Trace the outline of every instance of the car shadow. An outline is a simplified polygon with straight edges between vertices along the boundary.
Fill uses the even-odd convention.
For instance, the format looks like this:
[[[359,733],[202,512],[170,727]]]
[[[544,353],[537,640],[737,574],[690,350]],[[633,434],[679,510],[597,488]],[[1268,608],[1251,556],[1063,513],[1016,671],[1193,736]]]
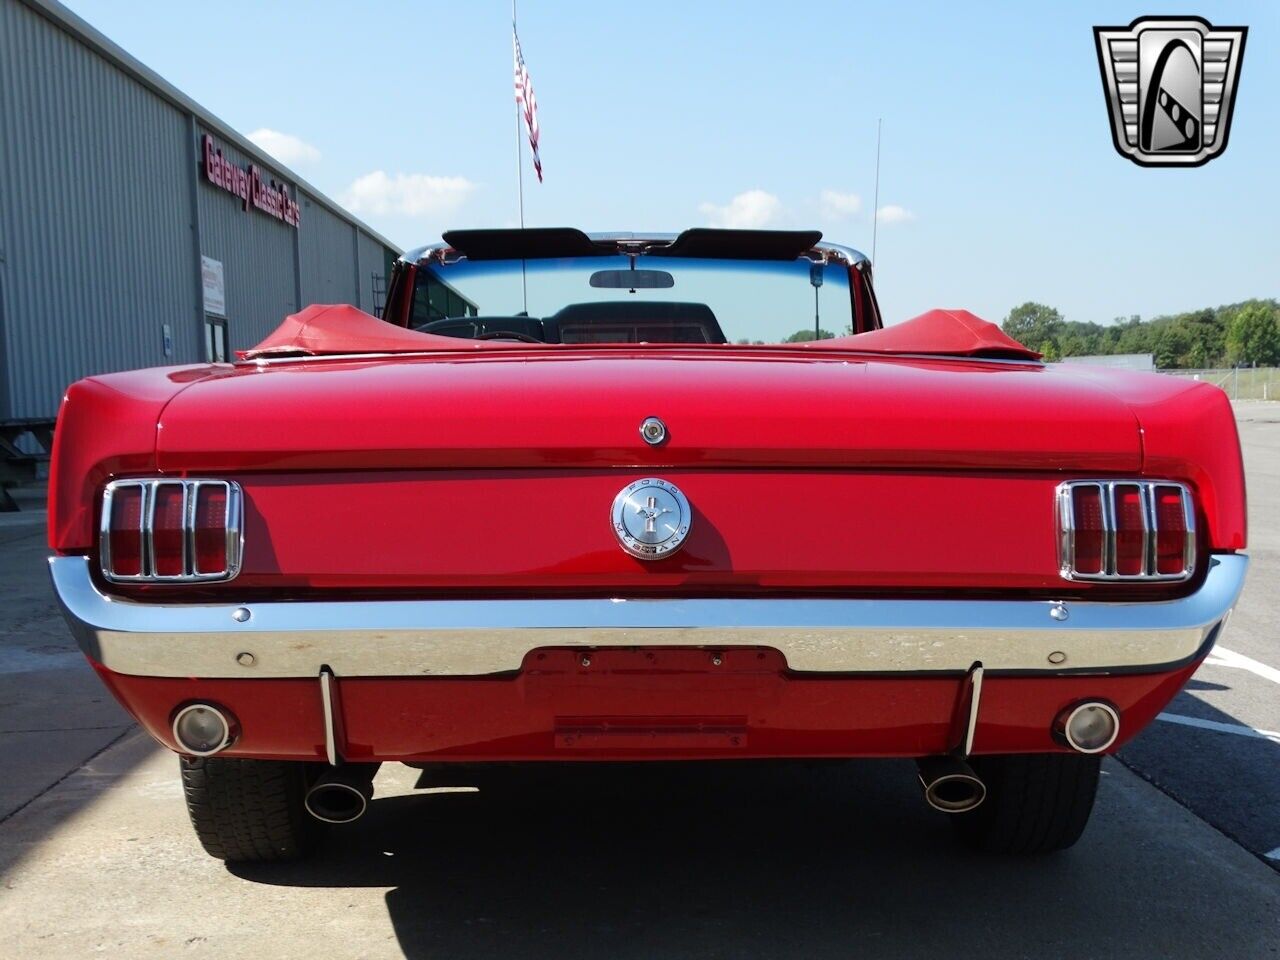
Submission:
[[[1123,790],[1080,845],[1065,854],[1031,859],[972,856],[953,844],[945,817],[924,808],[910,762],[743,762],[706,764],[584,764],[426,772],[426,783],[465,783],[477,790],[379,798],[361,821],[331,833],[323,853],[300,864],[235,866],[231,872],[252,882],[299,887],[389,887],[385,902],[401,949],[407,958],[512,956],[521,958],[734,956],[739,957],[935,957],[957,951],[1000,957],[1069,953],[1075,956],[1201,955],[1161,932],[1186,905],[1168,876],[1183,859],[1177,844],[1119,836],[1142,812]],[[1227,916],[1206,918],[1205,937],[1232,937],[1237,931]],[[1115,852],[1120,842],[1136,844],[1134,854]]]
[[[1209,691],[1218,692],[1227,691],[1232,688],[1224,684],[1210,682],[1197,679],[1192,679],[1185,685],[1184,689],[1189,691],[1200,692]]]

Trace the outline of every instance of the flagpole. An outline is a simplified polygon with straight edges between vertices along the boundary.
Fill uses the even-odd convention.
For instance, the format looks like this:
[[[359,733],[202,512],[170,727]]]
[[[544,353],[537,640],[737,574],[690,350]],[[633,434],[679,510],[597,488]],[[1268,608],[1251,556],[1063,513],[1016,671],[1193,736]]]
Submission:
[[[881,141],[881,132],[882,118],[877,119],[877,141],[874,196],[873,205],[873,237],[871,261],[874,268],[876,262],[876,247],[879,209],[878,198],[880,171]]]
[[[521,105],[518,100],[515,105],[516,109],[515,121],[516,155],[518,190],[519,221],[521,230],[525,227],[523,203],[523,166]],[[526,263],[522,258],[522,297],[525,316],[528,314]],[[512,0],[513,46],[513,56],[515,40],[518,35],[517,28],[517,21],[516,0]]]
[[[523,190],[523,173],[521,115],[520,104],[517,100],[516,105],[515,119],[516,157],[518,180],[519,217],[520,227],[524,229]],[[518,34],[516,28],[517,19],[516,0],[512,0],[513,45],[514,47],[514,39]]]

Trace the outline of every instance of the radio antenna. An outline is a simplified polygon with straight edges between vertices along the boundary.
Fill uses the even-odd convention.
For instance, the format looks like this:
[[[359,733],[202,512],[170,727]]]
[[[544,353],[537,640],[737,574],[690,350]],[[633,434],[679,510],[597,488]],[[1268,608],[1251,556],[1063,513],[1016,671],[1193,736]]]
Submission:
[[[882,118],[877,119],[877,140],[873,210],[873,238],[871,258],[873,267],[876,262],[876,249],[879,205],[878,200],[880,173],[881,139],[881,132]]]

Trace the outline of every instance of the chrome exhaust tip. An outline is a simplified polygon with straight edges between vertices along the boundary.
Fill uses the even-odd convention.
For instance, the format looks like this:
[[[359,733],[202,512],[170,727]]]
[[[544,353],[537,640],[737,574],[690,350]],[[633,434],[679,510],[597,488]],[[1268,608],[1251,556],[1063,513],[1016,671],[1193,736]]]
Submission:
[[[316,819],[330,824],[343,824],[353,822],[366,813],[374,792],[372,780],[378,765],[372,764],[349,769],[341,768],[321,777],[306,793],[304,803],[307,812]]]
[[[919,778],[926,801],[933,809],[946,813],[964,813],[976,808],[984,801],[987,791],[983,782],[965,761],[956,756],[944,755],[923,758],[917,761]]]

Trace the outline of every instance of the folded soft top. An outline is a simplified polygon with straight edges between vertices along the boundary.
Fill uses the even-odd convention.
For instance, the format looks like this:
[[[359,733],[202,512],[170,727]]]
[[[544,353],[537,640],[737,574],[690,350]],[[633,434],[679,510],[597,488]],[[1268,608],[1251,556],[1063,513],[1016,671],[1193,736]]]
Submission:
[[[804,346],[816,349],[851,350],[900,354],[932,354],[1034,360],[1043,356],[1006,335],[998,326],[962,309],[934,309],[903,322],[877,330],[859,334],[805,343]]]
[[[534,345],[522,342],[454,338],[406,329],[381,320],[350,305],[315,305],[287,317],[279,327],[253,348],[240,354],[245,359],[284,354],[322,355],[439,352],[472,352],[484,350],[576,349],[556,344]],[[879,330],[843,337],[790,345],[813,350],[982,357],[1033,360],[1041,356],[1004,334],[997,326],[963,310],[934,310],[898,324]]]

